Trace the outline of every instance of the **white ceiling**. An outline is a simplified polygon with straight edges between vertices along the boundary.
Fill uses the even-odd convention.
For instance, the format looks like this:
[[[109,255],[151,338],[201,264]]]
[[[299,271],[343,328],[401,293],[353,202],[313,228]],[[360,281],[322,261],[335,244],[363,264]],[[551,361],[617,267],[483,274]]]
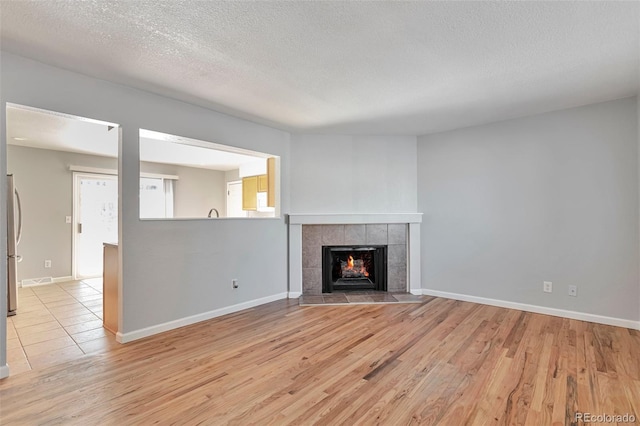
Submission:
[[[95,0],[82,2],[68,1],[0,2],[2,49],[107,80],[129,85],[285,129],[303,132],[369,134],[423,134],[629,96],[639,93],[640,2],[553,2],[531,1],[501,2],[358,2],[354,1],[234,2],[181,0],[120,2]]]
[[[64,114],[43,111],[32,108],[9,105],[7,109],[7,144],[35,148],[46,149],[112,157],[118,157],[118,130],[114,128],[110,130],[107,123],[81,119]]]
[[[95,120],[10,104],[7,109],[7,140],[10,145],[113,157],[118,157],[118,127],[109,128],[112,123],[99,122]],[[179,165],[223,171],[235,170],[244,165],[258,161],[263,162],[268,155],[216,144],[141,129],[140,136],[140,161]]]

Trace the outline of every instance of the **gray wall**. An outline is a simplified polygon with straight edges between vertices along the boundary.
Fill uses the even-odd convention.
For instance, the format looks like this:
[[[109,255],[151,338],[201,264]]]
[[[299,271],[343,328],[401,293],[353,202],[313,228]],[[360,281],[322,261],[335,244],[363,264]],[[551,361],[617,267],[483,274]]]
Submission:
[[[349,136],[327,135],[298,135],[292,135],[291,152],[291,211],[297,213],[415,213],[417,208],[416,186],[417,176],[416,147],[417,139],[413,136]]]
[[[188,167],[179,167],[176,173],[180,178],[175,184],[174,190],[175,218],[205,218],[211,208],[216,208],[219,212],[221,217],[226,216],[225,208],[226,202],[226,183],[224,179],[224,172]]]
[[[426,214],[422,227],[422,287],[427,289],[562,309],[636,321],[640,318],[639,245],[638,115],[636,98],[620,100],[487,125],[420,137],[418,145],[418,190],[419,210]],[[550,294],[541,292],[543,280],[553,281],[554,291]],[[568,297],[567,285],[578,285],[578,297]]]
[[[168,221],[141,221],[138,216],[139,158],[139,132],[141,128],[258,151],[272,153],[281,157],[281,205],[283,213],[289,210],[289,153],[290,137],[288,133],[145,92],[95,79],[3,52],[0,99],[3,110],[8,102],[102,120],[119,124],[122,135],[118,168],[120,175],[120,247],[123,303],[120,320],[120,332],[127,333],[265,297],[281,297],[287,290],[287,229],[283,218]],[[0,315],[0,366],[6,364],[6,319]],[[1,131],[0,155],[6,159],[6,133]],[[6,206],[0,203],[0,219],[6,220]],[[240,288],[232,289],[231,278],[239,278]],[[6,309],[6,297],[0,297],[1,308]],[[1,175],[7,172],[3,160],[0,164]],[[0,274],[6,275],[6,265],[2,263]],[[6,116],[2,113],[2,125],[6,127]],[[2,245],[0,255],[6,255],[6,247]],[[1,237],[6,238],[6,230],[2,230]],[[2,196],[7,192],[3,185]]]
[[[72,275],[72,225],[65,223],[65,216],[71,216],[73,212],[73,173],[68,169],[70,165],[109,169],[117,169],[118,160],[113,158],[8,145],[7,150],[7,160],[8,172],[15,175],[23,206],[23,236],[19,247],[23,260],[18,267],[18,280],[46,277],[68,277]],[[175,218],[206,217],[208,210],[212,207],[216,207],[224,213],[225,191],[224,172],[165,164],[147,163],[142,162],[140,171],[176,175],[180,178],[175,182],[174,195]],[[52,268],[44,269],[44,259],[52,259]]]

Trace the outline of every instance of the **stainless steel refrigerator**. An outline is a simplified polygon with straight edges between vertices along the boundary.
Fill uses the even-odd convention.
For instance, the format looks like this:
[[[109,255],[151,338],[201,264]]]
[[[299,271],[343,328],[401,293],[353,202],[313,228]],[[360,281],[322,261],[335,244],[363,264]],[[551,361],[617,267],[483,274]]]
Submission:
[[[16,314],[18,305],[18,300],[17,263],[22,259],[17,253],[17,248],[20,241],[22,229],[22,214],[20,200],[18,192],[15,187],[14,179],[14,175],[7,175],[7,250],[7,274],[8,296],[8,311],[7,316],[11,316]]]

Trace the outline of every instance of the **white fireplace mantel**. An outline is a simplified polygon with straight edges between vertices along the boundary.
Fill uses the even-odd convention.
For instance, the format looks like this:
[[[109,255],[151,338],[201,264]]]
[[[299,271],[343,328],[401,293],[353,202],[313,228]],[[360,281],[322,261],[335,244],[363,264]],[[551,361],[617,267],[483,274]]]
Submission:
[[[287,218],[289,229],[289,298],[299,297],[302,293],[302,225],[367,224],[408,224],[408,255],[407,274],[408,290],[414,294],[421,294],[420,247],[420,225],[422,221],[422,213],[391,213],[387,214],[290,214]]]
[[[422,213],[394,213],[392,214],[292,214],[288,215],[288,223],[291,225],[316,224],[401,224],[422,223]]]

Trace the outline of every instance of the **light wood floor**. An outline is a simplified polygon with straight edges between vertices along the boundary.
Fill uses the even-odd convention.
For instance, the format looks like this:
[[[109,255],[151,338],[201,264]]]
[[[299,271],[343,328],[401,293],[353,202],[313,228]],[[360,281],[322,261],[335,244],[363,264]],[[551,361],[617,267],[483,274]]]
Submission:
[[[7,358],[12,375],[79,358],[88,353],[104,351],[117,344],[114,335],[103,328],[102,317],[102,278],[60,283],[31,287],[19,288],[18,314],[7,318]]]
[[[505,424],[555,425],[574,424],[574,412],[640,415],[640,335],[638,331],[426,296],[424,304],[298,307],[297,301],[280,301],[127,344],[105,353],[0,380],[1,424],[69,424],[90,425],[193,424],[282,425],[288,424],[401,425],[407,424],[476,425]]]

